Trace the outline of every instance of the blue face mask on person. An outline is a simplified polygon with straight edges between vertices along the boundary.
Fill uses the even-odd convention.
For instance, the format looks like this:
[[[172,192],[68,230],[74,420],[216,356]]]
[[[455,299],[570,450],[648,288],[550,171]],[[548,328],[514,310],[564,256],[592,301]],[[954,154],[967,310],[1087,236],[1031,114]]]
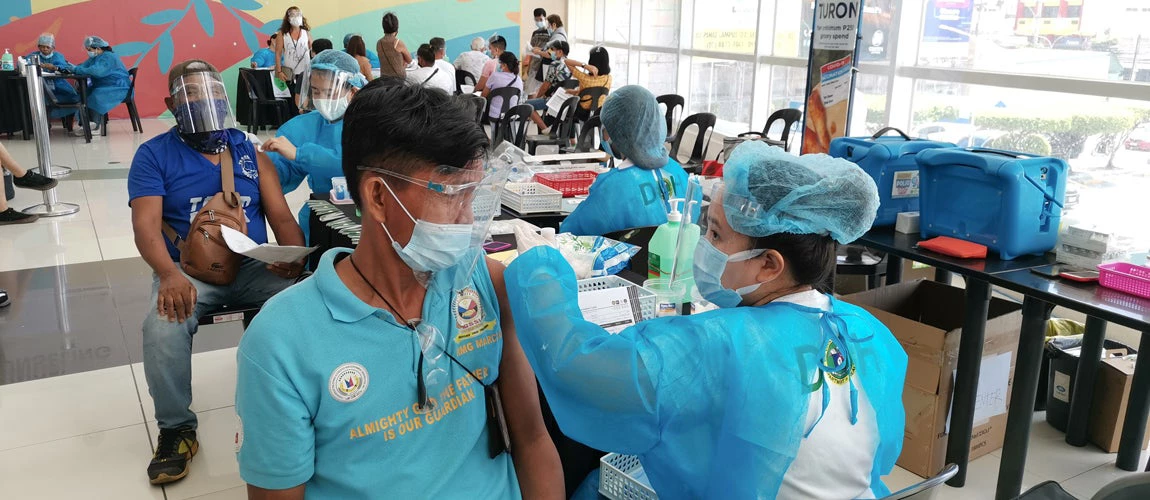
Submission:
[[[726,267],[729,262],[740,262],[752,259],[764,253],[764,249],[755,249],[743,251],[729,256],[718,249],[706,238],[701,238],[697,244],[693,259],[693,276],[697,287],[703,298],[721,308],[729,308],[739,306],[744,296],[755,291],[760,287],[761,283],[752,284],[735,290],[725,288],[722,284],[721,279]]]
[[[604,152],[605,152],[613,158],[616,157],[615,156],[610,146],[609,140],[604,137],[601,129],[600,140],[600,145]]]
[[[209,99],[189,102],[185,105],[176,106],[173,112],[180,135],[184,142],[198,152],[212,154],[222,152],[227,146],[226,118],[229,112],[229,106],[227,100]]]
[[[204,132],[185,134],[180,134],[183,141],[190,147],[200,153],[213,154],[217,154],[223,152],[227,147],[227,131],[223,130],[218,131]]]
[[[415,219],[398,198],[387,182],[383,181],[385,186],[411,220],[416,224],[408,244],[402,246],[394,239],[385,224],[380,223],[388,237],[392,242],[392,246],[400,257],[414,272],[439,272],[450,268],[459,262],[472,245],[472,224],[441,224]]]

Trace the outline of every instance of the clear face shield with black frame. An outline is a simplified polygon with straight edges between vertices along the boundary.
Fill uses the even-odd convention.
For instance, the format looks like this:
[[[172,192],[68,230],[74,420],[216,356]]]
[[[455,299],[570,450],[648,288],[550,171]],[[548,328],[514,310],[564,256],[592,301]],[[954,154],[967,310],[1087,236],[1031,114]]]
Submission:
[[[221,131],[236,127],[231,114],[231,106],[225,86],[218,72],[201,71],[186,74],[179,77],[172,82],[170,90],[173,106],[172,111],[180,133],[188,135]]]

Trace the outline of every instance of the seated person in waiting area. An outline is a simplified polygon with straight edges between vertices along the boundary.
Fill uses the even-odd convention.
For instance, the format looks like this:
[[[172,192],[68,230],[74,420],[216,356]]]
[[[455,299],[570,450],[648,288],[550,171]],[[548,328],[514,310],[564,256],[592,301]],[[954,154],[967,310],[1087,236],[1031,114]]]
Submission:
[[[815,290],[834,272],[836,244],[852,243],[872,226],[880,200],[874,182],[856,164],[822,155],[795,156],[761,142],[746,142],[736,148],[725,166],[723,181],[711,194],[711,202],[693,258],[693,275],[701,296],[721,308],[703,314],[649,319],[613,335],[583,318],[579,309],[575,273],[555,248],[536,247],[516,258],[505,274],[510,305],[523,346],[558,423],[566,435],[596,449],[638,455],[651,485],[660,498],[752,499],[767,498],[828,500],[883,497],[890,493],[880,479],[891,472],[902,448],[905,414],[901,398],[908,357],[890,331],[867,311]]]
[[[421,44],[417,50],[418,68],[407,70],[406,79],[409,83],[426,87],[439,89],[449,94],[454,94],[456,87],[456,81],[453,69],[443,69],[435,58],[437,54],[430,44]]]
[[[570,46],[564,41],[557,41],[549,44],[548,53],[552,63],[546,68],[546,79],[532,98],[525,103],[532,105],[535,110],[532,115],[531,119],[537,126],[541,134],[546,132],[547,125],[540,113],[548,109],[547,105],[548,99],[555,91],[563,86],[564,82],[571,78],[572,73],[565,61]]]
[[[660,225],[666,222],[671,198],[685,198],[688,175],[675,160],[669,158],[664,142],[666,135],[665,119],[653,95],[643,87],[633,85],[621,88],[608,97],[601,111],[602,129],[602,147],[609,154],[622,159],[614,168],[598,176],[590,187],[587,199],[580,203],[561,224],[560,231],[581,235],[604,235],[615,231]]]
[[[280,245],[303,245],[303,233],[292,218],[272,162],[264,155],[258,154],[244,133],[231,127],[230,108],[222,79],[213,65],[195,59],[175,65],[167,76],[171,96],[165,100],[178,125],[140,146],[133,159],[127,180],[136,246],[154,273],[151,301],[153,305],[143,323],[143,356],[145,376],[154,404],[159,434],[154,456],[147,471],[152,484],[168,483],[186,477],[190,460],[197,450],[196,415],[189,408],[192,399],[191,380],[191,346],[200,315],[222,306],[260,303],[292,284],[304,268],[302,263],[281,263],[269,266],[254,260],[243,260],[236,279],[229,285],[208,284],[184,274],[180,264],[181,251],[165,234],[165,226],[181,238],[186,238],[192,221],[208,200],[222,191],[221,167],[230,166],[243,208],[248,236],[258,243],[266,243],[269,223]]]
[[[484,258],[479,244],[497,210],[496,201],[511,165],[487,154],[488,142],[469,105],[441,92],[383,77],[361,89],[345,115],[343,166],[351,194],[363,214],[362,236],[356,249],[336,248],[325,252],[313,276],[269,301],[242,337],[238,352],[236,407],[243,428],[237,438],[240,475],[248,484],[250,499],[440,498],[559,499],[564,493],[561,463],[541,417],[536,383],[509,319],[501,264]],[[499,419],[489,421],[486,403],[504,411],[511,452],[505,451]]]
[[[577,95],[585,89],[594,88],[602,88],[607,90],[611,89],[612,81],[609,55],[605,47],[598,46],[591,49],[587,63],[579,62],[569,58],[565,59],[565,63],[571,71],[572,76],[580,83],[578,87],[569,91],[570,95]],[[592,101],[591,96],[584,96],[581,100],[575,116],[577,120],[586,120],[590,117]],[[597,107],[601,106],[607,96],[602,96],[596,104]]]
[[[342,51],[325,51],[312,59],[309,80],[303,85],[301,102],[303,109],[311,109],[315,112],[298,115],[279,128],[276,137],[264,143],[263,148],[274,163],[284,194],[294,191],[306,177],[312,193],[327,193],[333,188],[331,179],[343,175],[341,166],[343,118],[344,113],[357,91],[368,82],[359,71],[359,66],[353,57]],[[305,203],[297,215],[306,239],[309,235],[310,207]]]

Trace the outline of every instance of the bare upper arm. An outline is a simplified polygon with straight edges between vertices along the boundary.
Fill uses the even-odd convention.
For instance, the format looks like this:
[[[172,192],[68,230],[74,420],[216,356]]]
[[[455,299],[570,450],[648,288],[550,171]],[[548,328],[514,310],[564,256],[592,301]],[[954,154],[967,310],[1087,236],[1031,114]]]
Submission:
[[[493,286],[497,295],[500,307],[500,320],[503,338],[503,349],[498,383],[502,394],[512,440],[512,445],[528,443],[541,436],[546,436],[547,431],[542,418],[535,375],[518,340],[507,296],[504,278],[505,265],[487,257],[487,263]]]
[[[292,488],[281,490],[270,490],[261,488],[247,484],[248,500],[302,500],[304,496],[306,485],[302,484]]]
[[[138,232],[142,231],[155,232],[159,230],[162,222],[163,196],[142,196],[131,200],[130,204],[132,215],[132,223],[134,231]]]

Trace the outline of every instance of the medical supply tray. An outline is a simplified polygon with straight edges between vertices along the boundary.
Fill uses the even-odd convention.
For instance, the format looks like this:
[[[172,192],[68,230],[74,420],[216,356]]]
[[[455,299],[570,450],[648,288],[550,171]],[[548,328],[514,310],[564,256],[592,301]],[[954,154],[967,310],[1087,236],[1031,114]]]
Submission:
[[[576,171],[564,171],[535,174],[533,181],[561,192],[564,198],[587,195],[590,187],[597,177],[598,173],[590,170],[580,170]]]
[[[638,473],[642,473],[642,466],[637,456],[610,453],[600,459],[600,473],[599,494],[613,500],[657,500],[658,496],[653,489],[634,478]]]
[[[873,226],[878,227],[895,225],[899,213],[920,211],[920,169],[914,158],[923,150],[957,147],[951,143],[912,138],[895,128],[884,128],[871,137],[844,137],[832,139],[829,150],[829,156],[846,159],[858,165],[875,181],[880,199],[880,204]],[[898,132],[899,136],[883,136],[888,131]]]
[[[519,214],[544,213],[560,211],[563,197],[559,191],[535,182],[509,183],[505,185],[501,200],[503,205]]]
[[[577,281],[577,292],[583,292],[623,287],[636,287],[640,310],[640,320],[643,321],[653,319],[656,313],[656,297],[654,293],[647,289],[641,286],[630,282],[623,278],[613,275],[599,277],[586,279]]]

